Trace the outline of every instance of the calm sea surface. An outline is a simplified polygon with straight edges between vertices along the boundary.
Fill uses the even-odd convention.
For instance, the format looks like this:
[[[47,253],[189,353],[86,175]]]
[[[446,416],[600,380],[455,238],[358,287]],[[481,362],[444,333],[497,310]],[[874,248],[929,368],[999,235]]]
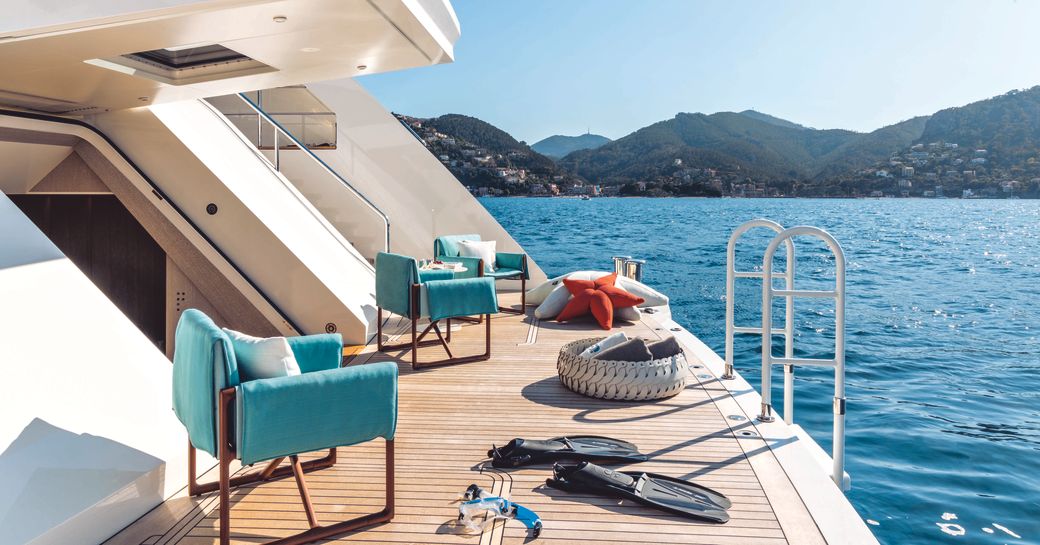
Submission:
[[[550,276],[580,269],[609,269],[611,255],[629,255],[649,260],[643,281],[671,296],[673,317],[722,355],[724,338],[725,250],[731,230],[746,220],[765,216],[786,226],[815,225],[828,231],[842,243],[847,258],[847,470],[854,479],[850,499],[884,544],[951,543],[1040,543],[1040,201],[886,200],[572,199],[490,198],[481,201]],[[830,451],[832,372],[800,368],[796,376],[796,420]],[[833,343],[833,302],[802,299],[796,304],[796,347],[800,356],[826,358]],[[833,281],[833,263],[821,245],[798,239],[798,288],[822,288]],[[758,280],[738,280],[737,323],[751,325],[760,320]],[[759,384],[759,344],[746,335],[736,344],[736,366],[752,384]],[[751,233],[737,252],[741,270],[761,266],[761,255],[770,237]],[[781,408],[782,391],[776,389],[773,397]],[[778,369],[773,384],[783,383]]]

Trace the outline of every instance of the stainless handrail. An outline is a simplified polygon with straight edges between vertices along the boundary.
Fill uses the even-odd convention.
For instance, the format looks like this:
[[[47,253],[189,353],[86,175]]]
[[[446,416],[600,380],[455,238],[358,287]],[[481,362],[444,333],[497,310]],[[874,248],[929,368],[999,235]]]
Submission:
[[[384,251],[389,252],[391,247],[391,226],[389,218],[384,212],[349,182],[293,135],[244,93],[238,93],[239,98],[245,102],[259,117],[265,120],[274,127],[277,131],[288,139],[326,171],[342,183],[352,194],[358,198],[372,211],[379,215],[385,224],[385,238]],[[275,168],[280,171],[280,148],[276,142],[274,147],[275,155]]]
[[[843,251],[839,243],[827,232],[815,227],[799,226],[787,229],[776,235],[767,248],[763,258],[762,273],[767,278],[773,274],[773,258],[778,247],[782,244],[789,244],[794,237],[801,236],[814,237],[823,241],[835,257],[835,283],[833,291],[776,290],[769,281],[763,284],[762,293],[762,412],[758,419],[765,422],[771,420],[771,365],[784,365],[785,369],[800,365],[834,367],[833,425],[832,436],[832,479],[841,489],[846,490],[849,483],[844,479],[846,402],[845,391],[845,283],[846,264]],[[796,358],[789,354],[784,358],[777,358],[772,355],[772,300],[778,296],[789,298],[796,296],[809,297],[826,297],[835,299],[835,338],[833,359]],[[788,396],[793,397],[793,384],[788,392],[785,383],[785,403]]]

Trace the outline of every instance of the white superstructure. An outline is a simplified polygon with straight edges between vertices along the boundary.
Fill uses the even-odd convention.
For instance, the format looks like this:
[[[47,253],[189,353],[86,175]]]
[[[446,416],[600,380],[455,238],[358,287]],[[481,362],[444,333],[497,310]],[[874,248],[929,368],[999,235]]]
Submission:
[[[174,327],[181,310],[199,307],[222,325],[260,336],[340,332],[347,344],[365,345],[375,332],[374,255],[384,249],[421,258],[430,258],[435,235],[476,233],[505,251],[523,250],[422,143],[351,78],[366,74],[451,62],[461,27],[448,0],[112,0],[69,2],[4,0],[0,36],[0,342],[4,355],[0,405],[0,545],[101,543],[185,486],[186,433],[171,411],[170,361]],[[300,107],[298,97],[322,103],[330,142],[308,151],[276,139],[265,145],[263,124]],[[849,504],[831,501],[841,491],[826,489],[805,504],[820,511],[829,536],[851,529],[859,542],[870,542]],[[821,491],[820,475],[807,471],[802,451],[785,450],[792,480]],[[711,367],[722,365],[694,336],[679,331]],[[780,435],[792,433],[781,421],[765,427]],[[545,278],[535,262],[529,261],[535,283]],[[282,91],[286,100],[264,103],[259,96],[277,97]],[[254,110],[239,94],[259,97]],[[663,312],[662,326],[679,329]]]

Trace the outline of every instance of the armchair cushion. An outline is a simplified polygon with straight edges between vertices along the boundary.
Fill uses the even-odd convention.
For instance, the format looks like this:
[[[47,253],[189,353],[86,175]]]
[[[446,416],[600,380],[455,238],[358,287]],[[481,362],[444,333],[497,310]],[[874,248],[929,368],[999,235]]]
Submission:
[[[507,268],[499,268],[492,272],[485,272],[485,276],[498,279],[512,278],[516,278],[518,279],[525,276],[524,271],[519,269]]]
[[[474,278],[430,281],[423,284],[427,303],[426,307],[430,320],[439,320],[444,318],[498,313],[498,307],[497,298],[493,279],[488,277]]]
[[[341,365],[343,356],[343,346],[341,334],[321,334],[292,337],[287,338],[288,343],[294,354],[297,362],[302,373],[307,373],[337,368]]]
[[[284,456],[364,442],[379,437],[392,439],[395,433],[397,412],[397,364],[390,362],[376,363],[307,373],[298,376],[256,380],[244,383],[237,390],[236,425],[238,456],[245,465]]]
[[[521,253],[496,252],[496,269],[510,269],[518,271],[522,273],[525,279],[529,279],[529,272],[526,266],[525,254]]]
[[[239,369],[240,376],[242,382],[259,379],[299,375],[301,371],[293,352],[285,337],[274,337],[266,338],[256,337],[225,328],[223,330],[232,343]]]

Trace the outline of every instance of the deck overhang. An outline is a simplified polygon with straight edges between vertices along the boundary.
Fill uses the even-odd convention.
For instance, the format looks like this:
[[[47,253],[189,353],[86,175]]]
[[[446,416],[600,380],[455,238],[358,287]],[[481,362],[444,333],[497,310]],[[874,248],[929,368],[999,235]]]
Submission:
[[[458,22],[448,0],[212,0],[208,1],[158,0],[127,2],[113,0],[92,3],[12,2],[0,29],[0,105],[59,115],[83,115],[119,109],[396,70],[448,62],[453,60],[453,46],[459,35]],[[220,46],[243,56],[235,60],[198,65],[172,67],[129,56],[135,53],[163,50],[182,51],[201,46]]]

